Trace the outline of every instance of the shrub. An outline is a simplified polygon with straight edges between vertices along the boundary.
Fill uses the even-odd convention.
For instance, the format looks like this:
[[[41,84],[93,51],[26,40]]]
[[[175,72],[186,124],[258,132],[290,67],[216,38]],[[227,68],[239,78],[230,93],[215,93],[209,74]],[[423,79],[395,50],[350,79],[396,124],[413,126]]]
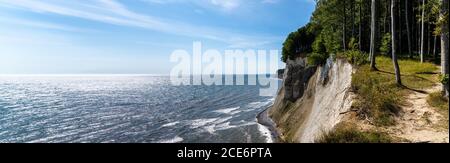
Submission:
[[[440,82],[444,85],[448,85],[449,83],[449,75],[447,74],[443,75],[441,75],[440,78]]]
[[[329,132],[324,134],[316,140],[316,143],[388,143],[392,142],[392,138],[390,137],[386,134],[381,132],[371,131],[360,131],[355,125],[346,123],[341,123],[336,126],[333,130]]]
[[[317,37],[315,41],[313,43],[312,48],[314,53],[327,53],[326,47],[324,42],[323,38],[319,36],[320,37]]]
[[[381,43],[380,52],[384,55],[389,55],[389,54],[391,50],[391,44],[392,40],[391,35],[390,33],[387,33],[383,35]]]
[[[351,50],[343,53],[344,57],[351,63],[355,65],[362,65],[368,63],[369,63],[368,57],[370,56],[366,53],[356,50]]]
[[[313,53],[309,55],[308,54],[307,59],[308,65],[322,65],[326,63],[326,62],[329,57],[330,56],[326,53]]]
[[[352,37],[349,42],[348,45],[349,50],[357,50],[359,48],[358,41],[356,38]]]

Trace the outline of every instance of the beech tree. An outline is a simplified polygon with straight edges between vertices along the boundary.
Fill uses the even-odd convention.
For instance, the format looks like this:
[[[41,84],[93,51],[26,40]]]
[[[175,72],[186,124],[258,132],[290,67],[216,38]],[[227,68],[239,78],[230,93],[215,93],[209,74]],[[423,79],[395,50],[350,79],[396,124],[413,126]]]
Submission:
[[[447,78],[447,81],[443,81],[443,92],[444,96],[448,97],[449,95],[449,85],[448,81],[449,73],[449,17],[449,4],[448,0],[441,0],[440,20],[439,24],[441,25],[440,29],[441,37],[441,63],[442,75]]]
[[[396,8],[397,3],[395,2],[398,0],[391,0],[391,22],[392,40],[392,59],[394,66],[396,81],[396,82],[398,85],[402,85],[400,70],[397,59],[397,53],[396,55],[397,50],[396,47],[397,49],[396,42],[397,44],[396,25],[397,21],[396,18],[395,13],[396,15]]]
[[[377,44],[377,38],[378,32],[377,34],[378,29],[378,25],[377,21],[378,17],[377,10],[377,4],[378,0],[372,0],[371,9],[371,33],[370,52],[370,57],[371,69],[373,70],[377,70],[376,65],[376,60]]]

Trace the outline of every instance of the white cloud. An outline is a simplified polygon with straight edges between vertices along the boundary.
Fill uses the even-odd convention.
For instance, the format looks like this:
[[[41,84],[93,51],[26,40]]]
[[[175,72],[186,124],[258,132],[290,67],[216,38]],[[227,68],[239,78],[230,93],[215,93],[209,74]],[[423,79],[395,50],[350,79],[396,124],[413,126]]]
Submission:
[[[262,0],[262,3],[265,4],[275,4],[279,2],[281,0]]]
[[[184,36],[207,39],[218,41],[232,45],[250,45],[249,42],[256,42],[279,41],[278,38],[272,37],[250,37],[244,34],[235,33],[228,30],[215,27],[206,27],[173,20],[165,19],[137,13],[130,10],[125,6],[114,0],[104,0],[78,1],[71,1],[49,0],[45,1],[25,0],[16,0],[12,1],[8,0],[0,0],[0,3],[6,4],[33,12],[62,15],[110,24],[123,26],[136,27],[177,35]],[[238,6],[239,0],[231,0],[228,2],[213,2],[217,5],[224,7],[226,9],[231,9]],[[160,0],[145,0],[157,3]],[[177,0],[168,0],[171,1],[179,1]]]
[[[203,8],[224,12],[230,12],[240,8],[241,7],[245,6],[247,7],[258,3],[267,4],[275,4],[282,0],[141,0],[141,1],[150,3],[159,4],[163,4],[184,3],[188,3],[193,4],[201,8]]]
[[[217,6],[223,9],[228,11],[231,10],[238,8],[241,4],[241,1],[239,0],[210,0],[209,2],[213,5]]]
[[[0,24],[9,25],[14,24],[12,25],[17,25],[27,27],[38,28],[45,29],[56,30],[72,32],[94,32],[94,30],[90,30],[79,28],[62,25],[53,23],[42,22],[38,21],[28,20],[16,18],[14,19],[4,17],[0,17]]]

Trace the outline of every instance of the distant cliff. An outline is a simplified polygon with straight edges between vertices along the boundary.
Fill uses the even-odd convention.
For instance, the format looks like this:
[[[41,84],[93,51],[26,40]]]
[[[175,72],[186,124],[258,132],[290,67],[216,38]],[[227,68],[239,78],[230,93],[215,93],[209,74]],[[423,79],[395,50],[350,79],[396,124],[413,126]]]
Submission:
[[[279,92],[273,107],[269,111],[269,115],[276,124],[283,140],[287,142],[312,142],[323,133],[330,130],[343,119],[342,113],[348,111],[351,107],[353,96],[349,90],[351,85],[351,81],[353,69],[352,65],[345,60],[338,59],[334,61],[330,58],[324,66],[307,66],[306,58],[299,57],[294,60],[287,60],[286,68],[283,75],[283,85]]]

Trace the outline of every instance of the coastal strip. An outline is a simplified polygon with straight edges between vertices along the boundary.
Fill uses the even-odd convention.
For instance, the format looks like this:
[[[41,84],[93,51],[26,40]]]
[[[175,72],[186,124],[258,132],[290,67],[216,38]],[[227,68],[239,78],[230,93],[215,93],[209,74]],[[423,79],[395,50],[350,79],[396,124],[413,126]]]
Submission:
[[[276,125],[273,121],[269,116],[268,114],[270,107],[269,107],[257,115],[257,122],[265,127],[267,127],[269,130],[271,134],[270,134],[272,137],[273,143],[282,143],[280,135],[276,127]]]

